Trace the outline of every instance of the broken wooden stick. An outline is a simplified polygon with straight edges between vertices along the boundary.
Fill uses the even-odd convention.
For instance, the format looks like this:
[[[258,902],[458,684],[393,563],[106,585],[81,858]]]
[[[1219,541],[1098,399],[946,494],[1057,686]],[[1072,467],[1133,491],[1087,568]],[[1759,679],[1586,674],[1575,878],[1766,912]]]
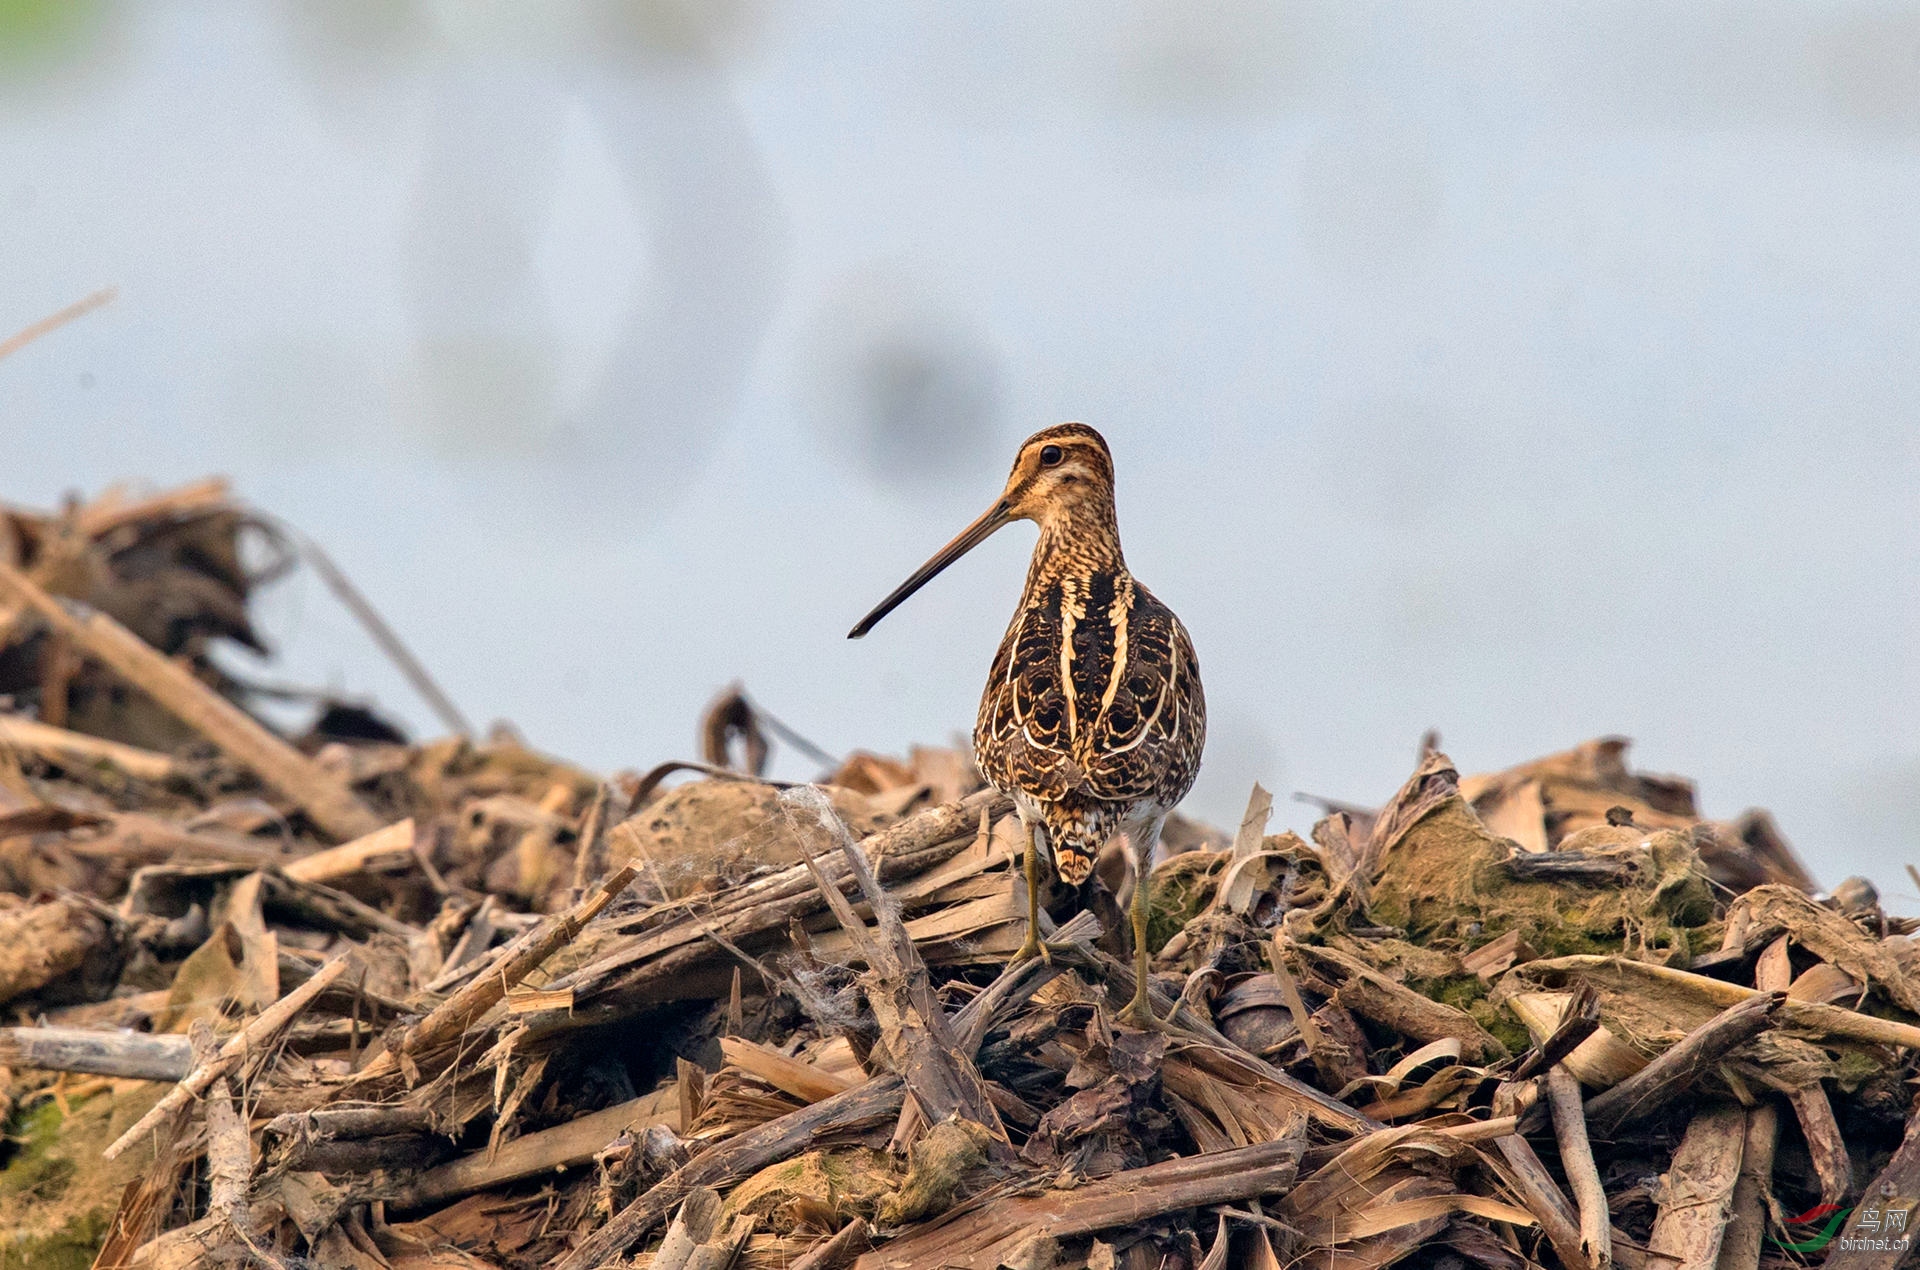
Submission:
[[[252,1172],[252,1147],[245,1122],[235,1107],[228,1076],[222,1075],[213,1080],[205,1101],[209,1195],[207,1215],[236,1234],[246,1236],[251,1226],[247,1195]],[[219,1049],[210,1023],[204,1019],[195,1021],[190,1042],[196,1063],[211,1063]]]
[[[398,1047],[402,1057],[416,1056],[456,1038],[559,948],[569,942],[636,878],[638,868],[628,865],[607,879],[594,894],[566,914],[546,920],[514,940],[494,967],[475,977],[408,1031]]]
[[[338,776],[314,762],[105,613],[90,610],[81,618],[12,565],[0,560],[0,585],[26,603],[54,630],[92,658],[104,664],[294,802],[325,832],[344,841],[370,834],[380,827],[379,821]]]
[[[845,1091],[859,1082],[837,1073],[833,1073],[782,1053],[770,1046],[730,1035],[718,1038],[718,1045],[726,1063],[805,1103],[810,1103]]]
[[[865,854],[817,788],[795,790],[787,796],[808,807],[840,841],[842,856],[874,914],[876,926],[869,931],[838,887],[816,872],[816,882],[837,920],[861,948],[868,963],[868,999],[880,1023],[883,1043],[926,1122],[932,1125],[955,1115],[984,1127],[990,1136],[989,1154],[1006,1162],[1014,1157],[1007,1135],[970,1053],[962,1053],[946,1015],[934,995],[927,969],[902,921],[897,906],[878,881]],[[816,866],[810,853],[806,863]]]
[[[414,864],[415,822],[409,817],[351,841],[289,861],[281,867],[285,875],[300,881],[329,882],[363,872],[379,872]]]
[[[1827,1094],[1820,1084],[1768,1082],[1785,1094],[1799,1124],[1819,1183],[1822,1203],[1838,1204],[1852,1187],[1852,1162]],[[1788,934],[1776,937],[1755,960],[1755,984],[1758,989],[1788,993],[1789,1001],[1794,998]]]
[[[189,832],[153,816],[137,812],[121,812],[112,817],[111,827],[103,836],[91,839],[67,839],[66,848],[82,858],[123,863],[129,866],[219,861],[265,869],[287,859],[277,844],[233,834],[203,830]]]
[[[1657,1210],[1647,1249],[1652,1256],[1671,1258],[1677,1270],[1715,1270],[1742,1161],[1747,1125],[1746,1112],[1736,1104],[1710,1106],[1695,1114],[1662,1181],[1656,1202]]]
[[[1501,1157],[1497,1159],[1482,1152],[1482,1156],[1532,1214],[1564,1266],[1577,1267],[1586,1263],[1577,1213],[1529,1142],[1516,1131],[1493,1142]],[[1648,1259],[1645,1249],[1632,1242],[1618,1227],[1609,1229],[1613,1263],[1620,1270],[1672,1270],[1665,1262]],[[1520,1110],[1520,1095],[1525,1088],[1508,1081],[1496,1088],[1491,1109],[1496,1120],[1523,1126],[1529,1115]]]
[[[107,764],[139,780],[163,784],[180,770],[171,756],[16,716],[0,716],[0,746],[39,755],[65,766]]]
[[[1546,1039],[1526,1053],[1507,1079],[1516,1083],[1527,1080],[1554,1067],[1581,1045],[1598,1029],[1600,1020],[1598,994],[1591,984],[1583,981],[1576,988],[1562,1015],[1560,1023]]]
[[[318,1138],[354,1139],[401,1133],[424,1133],[433,1130],[434,1118],[428,1110],[408,1104],[378,1104],[366,1106],[333,1107],[283,1114],[274,1117],[263,1126],[263,1132],[270,1137],[285,1138],[302,1135]]]
[[[1779,1124],[1778,1107],[1767,1101],[1748,1108],[1741,1164],[1730,1206],[1729,1219],[1718,1256],[1718,1266],[1726,1270],[1757,1270],[1765,1234]]]
[[[4,358],[37,339],[109,303],[117,297],[117,287],[110,286],[96,291],[38,320],[0,340],[0,358]]]
[[[864,1219],[855,1217],[831,1237],[813,1248],[792,1264],[789,1270],[840,1270],[851,1263],[870,1244],[872,1229]]]
[[[1620,1131],[1625,1125],[1653,1113],[1689,1087],[1694,1080],[1731,1051],[1773,1025],[1775,1016],[1785,1001],[1785,993],[1756,994],[1723,1011],[1682,1039],[1636,1074],[1586,1101],[1585,1108],[1589,1132],[1604,1139]]]
[[[185,1037],[122,1031],[106,1031],[67,1027],[0,1028],[0,1066],[103,1075],[122,1078],[176,1082],[188,1075],[193,1066],[190,1042]]]
[[[232,1070],[251,1054],[260,1052],[272,1038],[347,970],[352,959],[350,954],[334,958],[301,985],[264,1010],[223,1044],[213,1061],[198,1065],[130,1128],[103,1151],[104,1158],[114,1159],[150,1130],[205,1093],[215,1081]]]
[[[1038,1235],[1064,1239],[1140,1222],[1177,1210],[1249,1199],[1286,1190],[1295,1178],[1305,1146],[1305,1118],[1295,1118],[1295,1130],[1269,1142],[1178,1159],[1112,1174],[1069,1190],[1011,1197],[983,1197],[961,1212],[931,1226],[921,1228],[859,1259],[855,1270],[896,1270],[929,1265],[990,1270],[1018,1243]]]
[[[1564,1267],[1577,1267],[1588,1263],[1582,1232],[1576,1212],[1529,1143],[1516,1133],[1494,1141],[1507,1167],[1501,1172],[1521,1202],[1534,1217]],[[1513,1116],[1517,1108],[1520,1089],[1513,1081],[1498,1086],[1492,1102],[1492,1113],[1497,1119]]]
[[[896,1118],[905,1102],[905,1086],[899,1077],[889,1074],[874,1077],[856,1088],[782,1116],[707,1149],[631,1203],[575,1249],[555,1270],[591,1270],[624,1253],[696,1185],[726,1185],[777,1161],[828,1128]],[[973,997],[952,1019],[953,1033],[974,1043],[986,1034],[996,1016],[1016,1006],[1066,969],[1064,965],[1036,959],[1005,968],[995,983]],[[1062,931],[1076,929],[1071,921]]]
[[[1608,1270],[1612,1263],[1610,1214],[1607,1199],[1588,1139],[1579,1082],[1565,1066],[1556,1064],[1545,1073],[1546,1092],[1561,1159],[1578,1210],[1582,1251],[1591,1270]]]
[[[424,1171],[391,1201],[396,1208],[427,1207],[487,1188],[588,1164],[624,1131],[656,1125],[675,1126],[681,1111],[676,1088],[670,1087],[504,1143],[492,1152],[481,1150]]]

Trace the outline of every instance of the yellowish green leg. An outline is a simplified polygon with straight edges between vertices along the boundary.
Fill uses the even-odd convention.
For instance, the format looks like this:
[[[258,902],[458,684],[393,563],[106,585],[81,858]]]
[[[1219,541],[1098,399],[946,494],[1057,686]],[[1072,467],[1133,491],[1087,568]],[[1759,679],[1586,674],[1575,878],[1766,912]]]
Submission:
[[[1046,958],[1047,951],[1040,935],[1038,889],[1038,850],[1034,826],[1026,823],[1027,839],[1024,859],[1029,921],[1025,939],[1011,960],[1016,964],[1038,955]]]
[[[1131,1001],[1120,1013],[1119,1020],[1127,1025],[1146,1030],[1165,1028],[1165,1023],[1155,1015],[1149,998],[1150,960],[1147,935],[1150,910],[1149,899],[1149,871],[1143,866],[1139,871],[1130,907],[1131,911],[1134,951],[1135,990]]]
[[[1072,950],[1072,944],[1045,941],[1041,939],[1039,894],[1040,886],[1040,866],[1035,827],[1029,824],[1027,828],[1027,843],[1025,853],[1025,874],[1028,897],[1028,927],[1025,939],[1013,955],[1011,964],[1017,964],[1037,955],[1052,965],[1052,954],[1056,952],[1066,953]]]

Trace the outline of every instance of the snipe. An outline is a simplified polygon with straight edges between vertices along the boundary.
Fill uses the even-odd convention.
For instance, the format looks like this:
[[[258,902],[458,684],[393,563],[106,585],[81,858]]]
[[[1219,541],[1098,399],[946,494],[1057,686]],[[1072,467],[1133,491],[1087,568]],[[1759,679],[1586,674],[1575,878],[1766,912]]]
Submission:
[[[1020,605],[999,648],[980,705],[974,736],[978,764],[989,781],[1012,797],[1025,830],[1030,929],[1015,960],[1046,953],[1038,924],[1039,854],[1048,851],[1062,880],[1076,887],[1087,881],[1099,851],[1115,836],[1124,836],[1136,868],[1132,913],[1137,991],[1122,1017],[1142,1027],[1155,1022],[1147,996],[1148,877],[1165,818],[1195,782],[1204,742],[1205,705],[1195,652],[1181,621],[1131,576],[1122,554],[1115,509],[1113,463],[1105,440],[1092,427],[1071,423],[1042,430],[1023,443],[1001,498],[901,585],[849,633],[857,639],[933,577],[1011,520],[1034,520],[1040,529]]]

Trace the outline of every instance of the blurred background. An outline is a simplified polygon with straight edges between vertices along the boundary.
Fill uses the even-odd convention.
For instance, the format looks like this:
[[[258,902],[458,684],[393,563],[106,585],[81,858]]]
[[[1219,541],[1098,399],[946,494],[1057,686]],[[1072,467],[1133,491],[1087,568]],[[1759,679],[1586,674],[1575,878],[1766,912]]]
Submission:
[[[1920,843],[1920,9],[1905,5],[1154,2],[936,5],[288,0],[226,4],[0,1],[0,334],[111,284],[117,301],[0,362],[0,498],[41,506],[129,477],[161,486],[215,472],[325,545],[473,717],[511,719],[534,745],[609,769],[690,755],[700,708],[730,680],[828,751],[893,750],[963,734],[1023,576],[1031,529],[1003,532],[858,644],[845,629],[995,495],[1020,438],[1064,418],[1095,423],[1114,447],[1130,565],[1189,624],[1204,663],[1212,736],[1192,811],[1232,825],[1255,778],[1283,797],[1276,824],[1310,824],[1293,791],[1376,804],[1405,778],[1429,726],[1464,771],[1490,770],[1609,731],[1635,737],[1634,763],[1695,777],[1709,815],[1768,805],[1823,884],[1866,872],[1900,913],[1920,908],[1904,870]],[[435,720],[311,574],[278,586],[262,610],[282,677],[365,694],[424,734]],[[788,750],[776,773],[805,777],[814,764]]]

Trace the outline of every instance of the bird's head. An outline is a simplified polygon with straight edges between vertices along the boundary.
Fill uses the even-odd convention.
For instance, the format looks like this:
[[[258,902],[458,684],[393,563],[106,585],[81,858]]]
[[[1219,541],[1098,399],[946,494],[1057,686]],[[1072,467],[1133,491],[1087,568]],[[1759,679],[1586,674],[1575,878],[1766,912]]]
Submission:
[[[1110,527],[1113,519],[1113,466],[1110,452],[1099,432],[1083,423],[1064,423],[1039,431],[1022,443],[1000,499],[888,596],[850,632],[849,638],[860,638],[889,613],[931,579],[1006,524],[1016,520],[1033,520],[1045,530],[1073,523]]]
[[[1057,521],[1079,519],[1112,507],[1114,473],[1110,451],[1100,433],[1085,424],[1065,423],[1040,431],[1027,440],[1018,453],[1001,498],[989,515],[999,514],[1002,522],[1021,519],[1034,521],[1044,526]]]

